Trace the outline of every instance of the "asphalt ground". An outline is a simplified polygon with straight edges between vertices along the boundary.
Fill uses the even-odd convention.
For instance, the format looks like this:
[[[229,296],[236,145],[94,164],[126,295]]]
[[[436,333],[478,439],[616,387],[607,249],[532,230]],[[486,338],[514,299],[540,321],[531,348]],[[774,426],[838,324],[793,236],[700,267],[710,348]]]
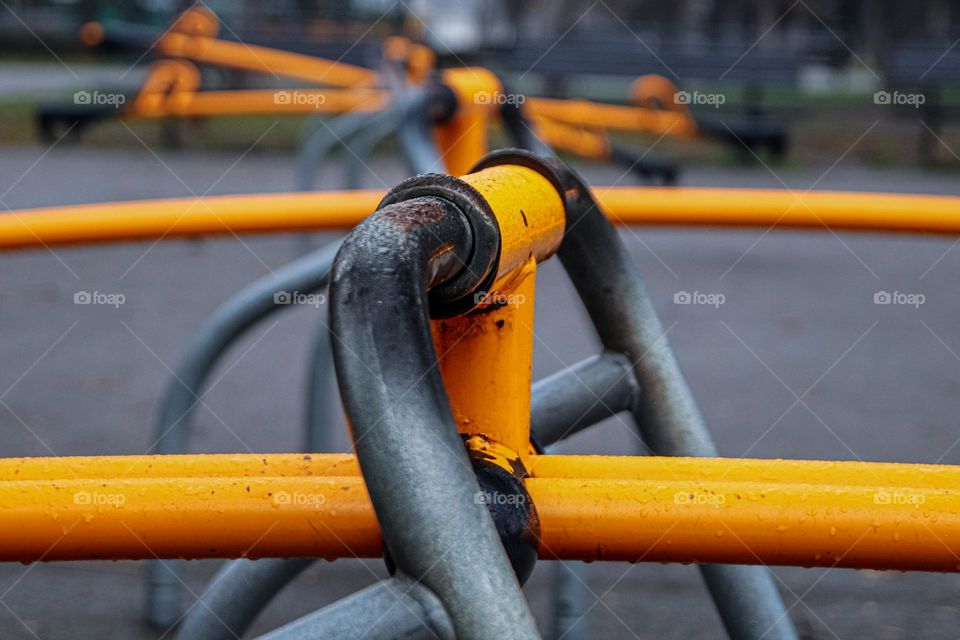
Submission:
[[[959,463],[960,293],[955,286],[960,254],[950,238],[772,230],[622,230],[723,456]],[[239,288],[304,252],[303,237],[279,235],[37,250],[4,255],[0,276],[0,425],[6,456],[144,453],[151,445],[159,398],[192,338],[213,310]],[[51,150],[39,146],[5,147],[0,152],[0,201],[10,208],[130,199],[289,190],[294,184],[294,161],[285,155],[172,152],[145,148],[112,152],[62,144]],[[313,308],[290,310],[266,321],[228,353],[195,419],[191,448],[197,452],[287,452],[300,448],[307,357],[317,328]],[[806,638],[957,638],[960,619],[955,576],[917,573],[777,568],[780,590]],[[72,562],[0,566],[0,638],[56,640],[170,638],[142,627],[143,567],[134,562]],[[584,621],[592,637],[723,638],[715,611],[693,566],[593,563],[586,569],[591,605]],[[684,184],[960,194],[955,175],[861,169],[842,162],[806,170],[754,167],[687,171]],[[535,377],[546,375],[597,351],[596,339],[558,263],[543,266],[537,302]],[[259,633],[333,601],[386,575],[380,561],[318,562],[273,602],[254,628]],[[615,419],[573,437],[562,451],[625,454],[641,447],[628,420]],[[533,610],[546,629],[552,570],[541,562],[526,588]],[[403,177],[402,166],[387,158],[369,162],[368,186],[390,186]],[[189,562],[187,604],[192,604],[218,562]],[[73,304],[77,291],[123,293],[121,307]],[[631,183],[619,170],[587,166],[582,171],[592,184]],[[873,304],[879,291],[924,294],[920,306]],[[680,291],[724,295],[720,306],[673,304]],[[341,451],[348,447],[345,427],[333,423]],[[327,188],[341,184],[335,167],[322,180]],[[327,233],[308,240],[317,246],[333,237]]]

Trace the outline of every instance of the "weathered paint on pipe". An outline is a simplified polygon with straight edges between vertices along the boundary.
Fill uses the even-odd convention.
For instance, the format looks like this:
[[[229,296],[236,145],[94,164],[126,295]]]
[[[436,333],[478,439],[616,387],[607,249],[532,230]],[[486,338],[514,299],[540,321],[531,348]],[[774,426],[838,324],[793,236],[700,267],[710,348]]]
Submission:
[[[516,459],[530,449],[530,402],[533,346],[534,296],[536,277],[536,264],[532,261],[524,271],[525,277],[513,288],[505,292],[489,292],[476,312],[451,318],[433,320],[432,329],[440,369],[453,414],[460,434],[481,435],[508,448],[507,458]]]

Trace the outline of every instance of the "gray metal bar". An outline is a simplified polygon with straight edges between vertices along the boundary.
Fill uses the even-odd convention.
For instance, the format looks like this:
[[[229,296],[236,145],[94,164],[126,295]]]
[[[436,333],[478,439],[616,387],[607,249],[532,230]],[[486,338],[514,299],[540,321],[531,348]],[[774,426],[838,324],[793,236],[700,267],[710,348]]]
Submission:
[[[328,326],[322,324],[315,339],[309,370],[307,393],[305,450],[313,452],[333,452],[333,435],[329,427],[332,420],[332,409],[335,403],[330,402],[338,392],[335,385],[331,351],[331,338]],[[398,142],[414,174],[421,174],[436,170],[443,165],[433,140],[426,110],[426,95],[419,95],[402,109],[403,124],[398,131]],[[290,563],[298,567],[297,571],[286,571],[287,580],[272,582],[274,590],[279,591],[302,570],[299,566],[302,560],[276,560],[277,567],[255,563],[243,574],[255,581],[258,570],[264,572],[263,580],[268,580],[283,570],[284,563]],[[256,616],[267,602],[260,602],[248,596],[246,591],[234,591],[232,606]],[[189,615],[210,617],[204,610]],[[356,178],[355,173],[348,172],[348,181]],[[177,640],[191,640],[187,635]],[[361,153],[354,147],[354,153]],[[247,562],[242,559],[234,562]]]
[[[205,382],[222,354],[237,337],[271,312],[288,307],[286,300],[274,298],[277,293],[307,293],[316,291],[326,284],[332,262],[338,247],[338,242],[292,262],[248,286],[228,300],[205,325],[195,340],[185,360],[180,366],[163,399],[156,434],[157,454],[186,453],[190,414],[197,404]],[[182,608],[182,560],[165,560],[148,563],[148,573],[146,622],[155,628],[167,629],[180,619]]]
[[[297,190],[312,190],[315,184],[317,171],[323,160],[339,145],[364,128],[380,114],[363,113],[348,113],[333,119],[329,125],[321,116],[309,119],[304,127],[304,132],[298,153],[297,168]]]
[[[334,638],[341,640],[381,640],[430,638],[444,640],[453,640],[455,636],[450,620],[439,599],[425,586],[402,577],[396,576],[360,591],[261,637],[260,640],[327,640]]]
[[[348,188],[358,188],[360,184],[359,174],[364,160],[371,156],[376,146],[389,135],[396,134],[398,145],[412,175],[435,172],[446,173],[445,168],[434,141],[429,111],[432,95],[419,88],[401,87],[394,92],[394,101],[389,108],[351,139],[351,153],[347,156],[346,183]]]
[[[305,452],[330,453],[335,452],[333,431],[330,427],[339,417],[340,406],[339,399],[339,392],[335,383],[335,374],[333,366],[331,336],[328,325],[321,323],[314,340],[309,364],[305,414]]]
[[[347,189],[359,189],[362,183],[361,173],[367,167],[366,163],[373,154],[377,146],[399,129],[402,123],[396,106],[392,106],[387,110],[378,114],[366,124],[364,128],[352,137],[348,146],[349,150],[345,158],[345,185]]]
[[[434,94],[417,89],[403,105],[401,113],[402,123],[397,133],[397,139],[400,150],[404,156],[413,174],[418,175],[428,173],[446,173],[446,169],[433,137],[433,125],[429,111]]]
[[[535,383],[532,388],[531,405],[531,429],[539,444],[545,447],[551,445],[619,412],[633,409],[639,396],[639,387],[635,381],[629,359],[621,353],[608,352],[587,359]]]
[[[431,334],[427,292],[451,291],[449,283],[460,283],[452,300],[460,300],[481,286],[491,266],[479,269],[477,252],[489,248],[489,237],[477,235],[490,227],[476,227],[450,200],[424,196],[385,206],[362,222],[348,237],[335,261],[330,291],[331,330],[339,337],[333,348],[338,381],[353,434],[356,453],[391,557],[404,573],[423,582],[441,599],[461,640],[539,638],[536,626],[486,506],[476,499],[480,489],[457,429],[443,385]]]
[[[263,559],[254,561],[243,559],[225,563],[211,581],[211,585],[185,617],[176,636],[176,640],[235,640],[242,637],[257,616],[276,594],[314,561],[313,559]]]
[[[551,564],[550,569],[553,575],[552,590],[553,610],[549,637],[555,640],[583,640],[588,637],[585,615],[588,609],[587,604],[591,599],[591,593],[586,583],[588,565],[582,562],[568,561],[556,561]]]
[[[567,198],[567,231],[558,255],[581,298],[606,349],[624,354],[631,360],[636,379],[642,389],[635,416],[645,441],[655,454],[677,456],[717,456],[717,451],[644,286],[642,278],[613,227],[605,218],[586,186],[567,169],[560,167]],[[797,635],[768,569],[754,566],[700,565],[701,571],[729,635],[736,639],[796,640]]]

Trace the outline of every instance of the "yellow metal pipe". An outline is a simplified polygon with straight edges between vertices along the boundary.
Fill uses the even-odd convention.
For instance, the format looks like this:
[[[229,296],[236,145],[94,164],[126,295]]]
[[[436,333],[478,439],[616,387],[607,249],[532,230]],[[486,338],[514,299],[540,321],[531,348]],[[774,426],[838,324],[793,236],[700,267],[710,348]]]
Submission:
[[[122,456],[118,457],[26,458],[0,460],[0,560],[53,560],[115,558],[146,559],[158,557],[265,557],[301,555],[331,558],[380,556],[380,532],[354,456],[289,454],[281,455]]]
[[[361,477],[160,478],[147,480],[105,478],[101,479],[0,483],[0,546],[0,560],[15,561],[126,558],[131,559],[229,557],[278,557],[301,556],[335,558],[380,556],[380,530]]]
[[[468,183],[482,195],[493,211],[500,231],[501,245],[497,276],[493,286],[507,291],[512,275],[524,273],[524,269],[531,258],[540,263],[552,256],[559,246],[563,236],[565,225],[565,209],[559,195],[548,179],[535,170],[515,165],[499,165],[462,177],[463,181]]]
[[[376,83],[377,74],[372,70],[340,62],[259,46],[207,37],[200,37],[172,31],[166,34],[158,43],[157,50],[164,55],[187,58],[203,63],[247,70],[266,74],[283,76],[316,83],[347,87]]]
[[[358,190],[354,191],[204,197],[184,199],[165,199],[15,211],[0,214],[0,249],[11,249],[59,245],[142,240],[191,236],[300,231],[322,229],[351,228],[374,210],[384,194],[379,190]]]
[[[565,225],[565,208],[557,191],[543,175],[529,168],[505,165],[488,168],[463,177],[485,200],[496,218],[500,234],[500,250],[496,276],[488,291],[477,292],[474,302],[477,306],[471,313],[432,321],[433,334],[440,369],[460,433],[482,437],[468,440],[469,446],[485,449],[509,468],[509,461],[527,453],[530,448],[530,400],[536,272],[537,263],[550,257],[559,246]],[[489,446],[491,441],[506,448],[501,455]]]
[[[594,189],[595,194],[612,221],[632,225],[707,226],[726,227],[780,227],[787,228],[906,232],[954,234],[960,233],[960,197],[908,194],[797,190],[793,192],[779,189],[671,188],[606,188],[601,186]]]
[[[179,91],[168,94],[142,94],[133,104],[131,109],[124,111],[124,116],[149,117],[273,114],[281,115],[290,114],[341,113],[355,111],[380,111],[389,103],[389,94],[380,90],[359,88],[355,89],[287,89],[265,90],[195,91]]]
[[[610,158],[610,147],[608,139],[604,133],[555,121],[548,118],[531,118],[537,133],[554,151],[566,151],[581,157],[599,160],[606,160]]]
[[[527,466],[534,477],[526,483],[541,516],[543,552],[565,558],[671,562],[705,562],[940,571],[960,571],[960,469],[954,466],[767,460],[687,459],[644,457],[626,458],[559,456],[534,458]]]
[[[687,113],[640,107],[598,103],[582,100],[567,100],[540,98],[530,98],[524,103],[531,116],[538,118],[546,118],[573,126],[599,128],[625,131],[690,136],[696,135],[697,130],[696,123]]]
[[[531,477],[525,482],[538,511],[541,527],[540,557],[560,559],[735,563],[942,571],[960,571],[960,469],[952,466],[841,462],[683,458],[531,455],[524,460]],[[380,532],[353,456],[313,454],[233,455],[0,459],[0,561],[22,561],[109,558],[278,556],[369,557],[380,555]]]
[[[373,211],[384,193],[374,190],[268,194],[140,201],[32,209],[0,213],[0,250],[85,243],[126,241],[201,235],[242,234],[351,228]],[[960,235],[960,197],[920,195],[817,191],[792,193],[784,190],[697,188],[597,187],[593,189],[606,214],[614,223],[653,226],[774,227],[787,228],[906,232]]]
[[[473,313],[432,321],[433,335],[440,369],[459,433],[482,438],[467,441],[473,448],[488,449],[492,452],[490,459],[502,460],[509,470],[509,461],[525,455],[530,448],[530,396],[532,371],[534,310],[535,302],[536,262],[531,259],[511,288],[482,292],[478,307]],[[506,451],[489,447],[488,440],[505,447]]]
[[[183,478],[308,477],[351,477],[361,475],[355,455],[349,454],[268,454],[262,455],[240,454],[194,454],[188,455],[72,456],[15,458],[0,458],[0,482],[37,482],[57,479],[82,480],[137,478]]]
[[[437,124],[434,128],[434,137],[448,172],[453,175],[464,175],[488,150],[487,138],[490,120],[498,107],[497,98],[502,92],[501,84],[495,74],[484,68],[449,68],[441,73],[442,82],[453,91],[457,101],[456,111],[448,122]]]

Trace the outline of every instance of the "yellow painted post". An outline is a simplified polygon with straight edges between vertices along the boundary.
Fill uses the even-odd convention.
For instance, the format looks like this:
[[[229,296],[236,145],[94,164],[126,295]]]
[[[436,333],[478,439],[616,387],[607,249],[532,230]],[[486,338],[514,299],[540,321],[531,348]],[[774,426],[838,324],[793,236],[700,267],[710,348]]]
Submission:
[[[457,102],[456,112],[448,121],[434,127],[435,139],[449,173],[453,175],[463,175],[488,152],[487,137],[490,119],[495,111],[498,97],[502,90],[499,80],[492,72],[481,68],[457,68],[445,70],[442,76],[443,83],[454,92]]]
[[[474,311],[454,318],[438,320],[432,324],[440,368],[460,433],[483,436],[470,444],[487,447],[485,440],[503,445],[516,454],[524,455],[530,447],[529,418],[536,274],[537,263],[550,257],[559,246],[565,223],[565,208],[557,191],[545,177],[530,168],[505,165],[486,169],[462,178],[482,195],[494,213],[500,232],[500,252],[496,278],[488,291],[477,292]]]

